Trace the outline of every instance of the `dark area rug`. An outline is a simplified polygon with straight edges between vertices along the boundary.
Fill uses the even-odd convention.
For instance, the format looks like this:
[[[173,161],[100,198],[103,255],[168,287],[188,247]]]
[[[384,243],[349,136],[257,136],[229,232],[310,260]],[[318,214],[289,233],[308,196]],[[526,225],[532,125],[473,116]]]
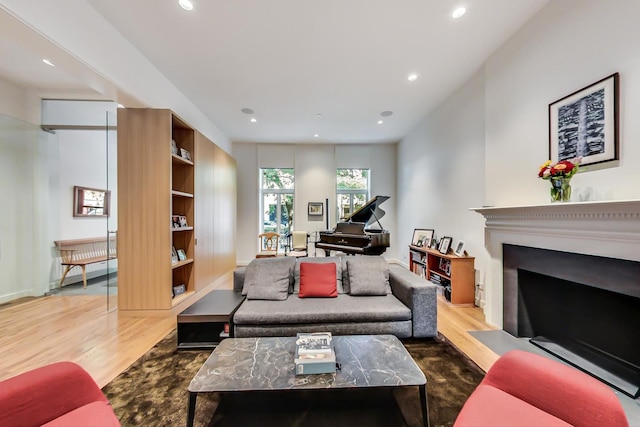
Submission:
[[[221,404],[220,394],[200,394],[197,400],[195,426],[314,426],[348,427],[422,425],[418,388],[361,390],[326,390],[225,394]],[[184,426],[186,422],[188,384],[210,354],[211,350],[176,350],[176,334],[175,330],[103,389],[123,426]],[[440,336],[438,339],[411,339],[402,341],[427,378],[429,417],[431,426],[451,426],[465,401],[483,377],[481,370]]]

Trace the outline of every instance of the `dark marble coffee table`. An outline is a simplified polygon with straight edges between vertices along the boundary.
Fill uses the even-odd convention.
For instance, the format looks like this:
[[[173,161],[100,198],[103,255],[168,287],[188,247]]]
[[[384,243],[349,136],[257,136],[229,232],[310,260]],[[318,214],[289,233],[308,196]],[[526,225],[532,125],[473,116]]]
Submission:
[[[393,335],[357,335],[355,336],[334,336],[334,343],[337,363],[341,366],[334,374],[295,375],[294,356],[296,337],[270,338],[230,338],[222,341],[201,368],[191,382],[188,388],[189,394],[187,427],[193,426],[197,393],[262,391],[273,390],[370,388],[382,388],[418,386],[424,423],[428,427],[428,414],[425,376],[400,341]]]

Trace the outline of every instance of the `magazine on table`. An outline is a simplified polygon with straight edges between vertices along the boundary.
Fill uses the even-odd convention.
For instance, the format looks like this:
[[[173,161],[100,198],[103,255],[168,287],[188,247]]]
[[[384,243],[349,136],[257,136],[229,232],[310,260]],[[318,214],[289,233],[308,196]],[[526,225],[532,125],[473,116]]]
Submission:
[[[320,333],[298,333],[296,342],[297,352],[299,354],[307,354],[330,353],[332,352],[332,346],[331,344],[332,336],[330,332],[324,332]]]
[[[296,350],[294,358],[296,375],[331,373],[335,373],[336,369],[336,356],[333,347],[331,333],[297,333]]]

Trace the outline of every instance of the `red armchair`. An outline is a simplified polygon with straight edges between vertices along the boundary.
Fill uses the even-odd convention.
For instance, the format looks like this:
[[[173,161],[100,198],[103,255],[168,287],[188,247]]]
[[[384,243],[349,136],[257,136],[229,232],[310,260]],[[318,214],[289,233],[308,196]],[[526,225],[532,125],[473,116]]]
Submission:
[[[90,375],[82,367],[70,362],[59,362],[30,371],[0,382],[0,426],[27,427],[35,426],[60,427],[119,427],[120,424],[107,399]]]
[[[514,350],[505,354],[490,368],[485,377],[464,405],[455,422],[454,427],[487,426],[606,426],[611,427],[628,426],[628,421],[619,400],[611,389],[599,381],[576,369],[536,354],[518,350]]]

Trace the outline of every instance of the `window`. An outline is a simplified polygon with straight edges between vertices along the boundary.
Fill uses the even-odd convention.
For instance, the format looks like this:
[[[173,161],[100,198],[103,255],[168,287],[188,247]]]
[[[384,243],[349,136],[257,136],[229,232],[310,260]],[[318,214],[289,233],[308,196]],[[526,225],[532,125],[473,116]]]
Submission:
[[[291,230],[293,223],[294,191],[294,169],[273,169],[261,169],[261,201],[260,205],[261,213],[261,232],[276,232],[284,236]],[[279,241],[284,243],[284,238]]]
[[[337,220],[342,221],[364,205],[369,199],[369,169],[337,169],[337,186],[336,190],[337,196]]]

